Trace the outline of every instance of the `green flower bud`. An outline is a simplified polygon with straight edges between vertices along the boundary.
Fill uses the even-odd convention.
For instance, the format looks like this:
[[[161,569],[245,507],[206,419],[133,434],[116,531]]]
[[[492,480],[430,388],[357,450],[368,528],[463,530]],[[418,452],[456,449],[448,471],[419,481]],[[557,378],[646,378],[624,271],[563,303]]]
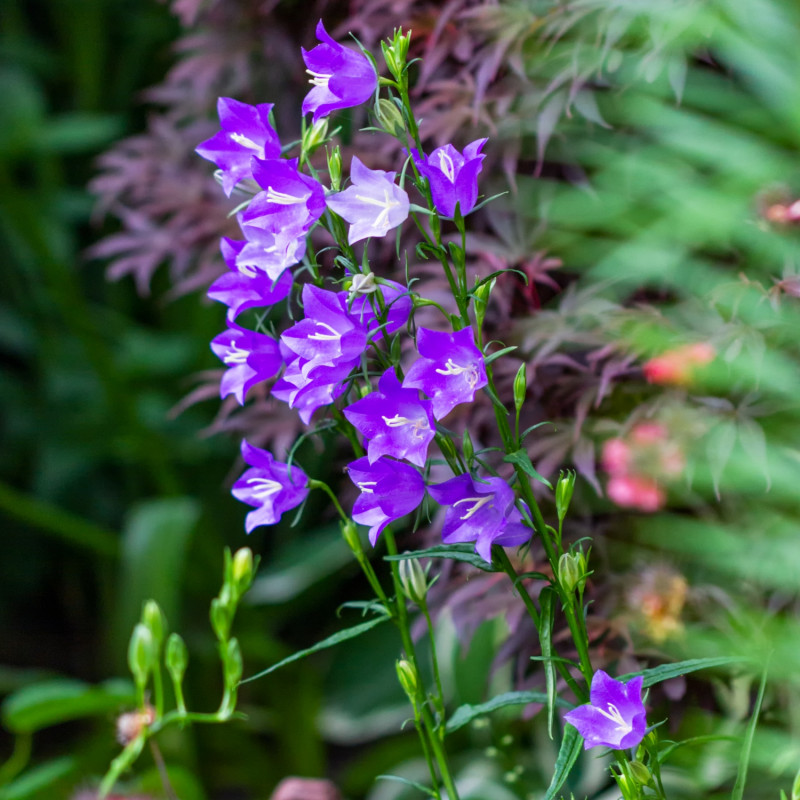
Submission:
[[[422,607],[424,604],[429,586],[428,585],[426,573],[416,558],[408,558],[403,560],[399,564],[400,582],[404,593],[411,601]]]
[[[340,523],[342,534],[345,541],[357,558],[363,557],[363,549],[356,525],[351,519],[344,522]]]
[[[160,648],[166,633],[167,623],[165,616],[157,603],[152,599],[144,602],[141,618],[141,623],[149,629],[153,637],[157,650]]]
[[[340,190],[341,186],[342,166],[341,150],[337,144],[327,155],[327,162],[331,187],[332,191],[336,192]]]
[[[381,48],[388,68],[393,77],[397,80],[401,80],[407,62],[407,58],[410,45],[411,31],[405,33],[399,28],[394,31],[393,36],[391,41],[381,41]]]
[[[307,128],[303,131],[301,145],[301,151],[305,159],[311,156],[328,138],[328,118],[326,117],[320,119],[309,128]]]
[[[235,690],[242,677],[243,671],[243,664],[240,646],[236,637],[227,642],[226,651],[224,657],[224,670],[226,687],[230,690]]]
[[[405,136],[405,124],[402,112],[394,102],[386,98],[379,98],[375,106],[374,111],[379,124],[385,132],[397,138],[401,138]]]
[[[560,558],[558,564],[558,576],[560,584],[569,595],[580,585],[584,575],[585,569],[585,561],[582,554],[564,553]]]
[[[188,651],[184,641],[180,635],[176,633],[171,633],[167,641],[165,662],[168,671],[174,683],[180,685],[185,674],[188,663]]]
[[[525,363],[522,363],[519,368],[514,379],[513,392],[516,412],[519,412],[525,400],[527,392],[527,372]]]
[[[560,523],[562,522],[568,510],[572,496],[576,479],[576,472],[572,471],[567,471],[561,474],[555,492],[556,508]]]
[[[416,673],[412,664],[407,659],[401,659],[396,662],[396,668],[398,679],[413,706],[416,708],[417,682]]]
[[[157,646],[151,630],[144,624],[138,623],[133,630],[128,649],[128,664],[137,687],[144,687],[156,662],[157,656]]]
[[[643,785],[648,785],[652,779],[652,775],[646,765],[640,761],[634,760],[629,763],[629,767],[631,775],[637,782]]]
[[[255,572],[255,565],[252,551],[248,548],[241,548],[233,555],[232,570],[232,586],[237,602],[239,598],[246,593],[252,584]]]
[[[462,438],[462,451],[469,467],[471,467],[474,461],[474,446],[468,431],[465,427]]]
[[[213,630],[220,641],[225,641],[228,637],[232,621],[232,612],[229,602],[229,598],[225,597],[225,592],[223,591],[219,598],[213,598],[210,609],[210,618]]]
[[[482,328],[490,297],[496,283],[496,278],[493,278],[489,281],[481,284],[474,292],[474,305],[477,325],[478,329]]]

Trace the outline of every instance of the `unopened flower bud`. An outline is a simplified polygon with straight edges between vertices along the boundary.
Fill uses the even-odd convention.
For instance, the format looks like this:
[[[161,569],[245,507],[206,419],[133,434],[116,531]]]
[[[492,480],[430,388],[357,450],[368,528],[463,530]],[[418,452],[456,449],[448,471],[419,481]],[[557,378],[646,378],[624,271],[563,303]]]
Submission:
[[[406,65],[408,53],[410,45],[411,31],[405,33],[399,28],[394,31],[393,36],[391,41],[382,41],[381,46],[385,61],[390,72],[395,79],[400,80]]]
[[[481,284],[473,293],[475,303],[474,304],[477,327],[481,329],[483,325],[483,321],[485,317],[490,297],[496,283],[496,278],[493,278],[489,281]]]
[[[327,162],[330,181],[332,191],[337,192],[341,189],[342,163],[341,151],[338,145],[327,154]]]
[[[232,570],[232,585],[237,600],[246,593],[252,584],[255,571],[255,565],[252,551],[248,548],[241,548],[233,555]]]
[[[313,154],[328,138],[328,118],[324,117],[320,119],[309,128],[305,129],[303,133],[301,145],[303,156],[306,158]]]
[[[141,619],[141,623],[149,629],[153,637],[157,650],[159,649],[166,633],[167,624],[165,616],[157,603],[153,600],[147,600],[143,606]]]
[[[213,598],[210,609],[210,618],[213,630],[220,641],[225,641],[229,633],[232,621],[232,616],[230,606],[225,600],[223,592],[219,598]]]
[[[155,664],[157,657],[157,647],[151,630],[144,624],[138,623],[133,630],[128,649],[128,664],[137,687],[144,687]]]
[[[634,760],[629,763],[629,766],[632,777],[639,783],[643,785],[648,785],[652,779],[652,775],[646,765],[640,761]]]
[[[360,558],[363,554],[363,549],[356,525],[351,519],[344,522],[340,523],[342,534],[345,541],[357,558]]]
[[[234,690],[237,686],[242,677],[243,671],[243,664],[240,646],[236,638],[232,638],[227,644],[224,662],[225,683],[229,690]]]
[[[424,605],[428,589],[427,577],[425,572],[419,562],[417,558],[408,558],[400,561],[399,568],[400,580],[403,591],[410,600],[421,607]]]
[[[405,125],[402,113],[400,109],[394,102],[386,98],[380,98],[375,105],[375,114],[378,121],[385,132],[397,138],[405,137]]]
[[[184,641],[180,635],[176,633],[171,633],[167,641],[165,663],[172,679],[177,685],[182,682],[188,663],[188,651]]]
[[[416,673],[412,664],[407,659],[401,659],[396,662],[396,669],[399,681],[413,706],[416,708],[417,680]]]
[[[465,459],[466,459],[468,466],[472,466],[474,459],[474,447],[469,433],[467,429],[465,429],[462,436],[462,451]]]
[[[585,581],[585,560],[582,554],[564,553],[560,558],[558,564],[558,575],[559,581],[564,590],[570,595],[577,588],[582,588]]]
[[[525,363],[521,363],[514,380],[513,389],[515,408],[518,414],[524,402],[527,392],[527,371]]]
[[[559,480],[556,486],[555,497],[556,507],[559,521],[562,522],[566,515],[570,504],[574,489],[577,474],[573,471],[567,471],[561,474]]]

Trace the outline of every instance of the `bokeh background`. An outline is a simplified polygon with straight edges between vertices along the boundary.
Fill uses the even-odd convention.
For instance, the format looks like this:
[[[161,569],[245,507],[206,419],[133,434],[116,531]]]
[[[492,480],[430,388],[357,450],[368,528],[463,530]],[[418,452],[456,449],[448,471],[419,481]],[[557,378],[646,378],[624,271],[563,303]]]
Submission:
[[[310,503],[300,523],[243,536],[243,511],[227,492],[238,471],[238,438],[285,449],[302,430],[294,415],[257,390],[244,410],[218,399],[219,365],[207,346],[223,325],[224,310],[204,299],[204,288],[223,269],[216,242],[232,230],[226,201],[192,147],[214,132],[217,96],[275,103],[282,140],[296,137],[306,85],[299,48],[312,46],[317,18],[341,39],[351,30],[370,48],[399,25],[414,30],[417,105],[429,146],[490,136],[482,190],[509,193],[471,219],[472,271],[518,270],[499,279],[488,324],[528,365],[527,423],[551,421],[527,440],[533,463],[549,479],[568,466],[579,472],[569,536],[594,539],[590,613],[595,661],[625,671],[682,657],[748,656],[747,664],[672,682],[651,696],[651,722],[667,718],[665,738],[694,740],[675,752],[667,778],[671,798],[730,797],[747,722],[758,712],[745,797],[778,799],[800,767],[798,470],[800,466],[798,350],[800,278],[800,11],[791,0],[576,0],[448,0],[280,0],[1,0],[0,5],[0,233],[4,263],[0,273],[0,508],[3,546],[0,561],[0,799],[68,798],[91,789],[117,751],[113,719],[132,701],[125,660],[127,641],[145,598],[155,597],[190,647],[187,698],[198,710],[215,706],[221,688],[207,606],[220,587],[223,548],[250,545],[264,557],[258,579],[236,624],[249,675],[339,629],[336,606],[368,595],[324,503]],[[383,773],[422,777],[415,739],[400,730],[407,713],[393,674],[398,642],[381,630],[249,685],[241,696],[247,722],[170,732],[159,741],[181,800],[267,797],[284,775],[333,777],[347,797],[381,800],[419,796],[411,787],[374,778]],[[517,618],[508,586],[449,564],[437,586],[436,607],[452,707],[480,702],[505,689],[537,685],[535,635]],[[557,752],[533,708],[462,729],[448,741],[468,798],[540,798]],[[359,132],[369,113],[358,109],[342,119],[344,148],[387,170],[398,154],[382,137]],[[601,760],[584,758],[568,788],[578,797],[611,798]],[[342,482],[336,447],[302,449],[305,470]],[[164,796],[152,761],[144,756],[125,788],[140,795]],[[489,446],[491,407],[478,403],[460,423]],[[415,264],[423,293],[442,294],[444,283],[427,264]],[[757,710],[754,690],[768,664],[765,700]],[[519,362],[511,360],[499,383],[508,390]],[[391,243],[375,263],[395,270]]]

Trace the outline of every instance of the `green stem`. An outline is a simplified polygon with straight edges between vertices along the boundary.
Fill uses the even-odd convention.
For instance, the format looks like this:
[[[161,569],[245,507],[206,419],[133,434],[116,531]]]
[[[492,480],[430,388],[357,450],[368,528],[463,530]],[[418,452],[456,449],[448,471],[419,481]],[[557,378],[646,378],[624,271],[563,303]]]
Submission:
[[[435,699],[437,710],[443,723],[445,712],[444,696],[438,663],[434,629],[427,604],[424,599],[420,606],[425,618],[429,634],[431,650],[431,657],[435,682],[437,690],[437,696]],[[444,733],[444,723],[439,727],[443,736]]]

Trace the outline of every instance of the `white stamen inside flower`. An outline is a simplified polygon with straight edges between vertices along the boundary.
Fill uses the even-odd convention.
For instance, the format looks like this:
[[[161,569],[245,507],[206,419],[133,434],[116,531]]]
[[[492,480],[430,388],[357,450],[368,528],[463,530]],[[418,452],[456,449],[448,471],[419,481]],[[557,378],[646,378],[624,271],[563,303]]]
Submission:
[[[445,369],[436,368],[435,372],[443,376],[458,375],[465,374],[467,382],[470,388],[474,388],[478,381],[478,373],[476,368],[473,364],[466,367],[460,366],[454,362],[452,358],[448,358],[445,364]]]
[[[318,86],[327,87],[332,74],[329,74],[316,72],[310,69],[305,70],[311,77],[309,82],[313,85]]]
[[[237,347],[239,346],[235,342],[231,342],[227,352],[223,357],[223,363],[228,364],[241,364],[245,363],[251,351]]]
[[[282,205],[289,205],[305,203],[306,197],[297,197],[288,193],[277,191],[270,187],[267,190],[267,201]]]
[[[308,340],[329,341],[334,341],[341,338],[341,334],[336,331],[331,325],[320,321],[315,322],[315,324],[318,328],[322,328],[328,331],[329,333],[320,332],[312,334],[308,336]]]
[[[424,431],[429,429],[428,421],[424,418],[412,419],[395,414],[391,419],[385,416],[380,417],[389,428],[398,428],[407,425],[411,425],[413,429],[413,435],[421,440],[424,436]]]
[[[466,520],[471,518],[481,508],[492,500],[494,496],[492,495],[484,495],[486,496],[473,497],[460,499],[453,504],[453,508],[465,503],[472,503],[473,505],[464,514],[460,516],[460,520]]]
[[[388,216],[391,210],[400,206],[400,201],[390,196],[390,191],[389,187],[385,187],[383,201],[373,197],[355,194],[355,199],[360,201],[366,205],[374,206],[382,209],[374,221],[374,226],[380,226],[388,223]]]
[[[254,497],[260,500],[265,500],[271,496],[281,491],[282,486],[279,482],[272,479],[262,478],[249,478],[246,483],[254,487],[252,493]]]
[[[607,704],[608,712],[595,705],[596,710],[605,717],[616,724],[615,730],[623,733],[624,735],[630,732],[633,728],[632,721],[626,721],[622,716],[616,705],[609,703]]]
[[[244,135],[239,133],[229,133],[231,139],[238,144],[246,148],[254,150],[258,152],[263,152],[263,147]]]
[[[455,183],[455,166],[451,157],[445,150],[440,150],[438,154],[440,165],[440,169],[451,183]]]
[[[370,494],[374,494],[374,490],[371,488],[377,484],[377,481],[365,481],[357,483],[358,488],[363,492]]]

